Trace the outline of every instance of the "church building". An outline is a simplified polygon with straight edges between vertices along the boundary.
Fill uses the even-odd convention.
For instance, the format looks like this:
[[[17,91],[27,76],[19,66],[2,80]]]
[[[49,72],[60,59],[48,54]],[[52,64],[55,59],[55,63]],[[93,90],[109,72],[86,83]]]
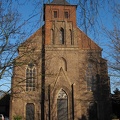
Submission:
[[[44,4],[44,25],[40,28],[31,36],[23,43],[19,46],[18,51],[18,57],[15,59],[14,64],[13,74],[11,86],[12,90],[10,102],[10,120],[14,120],[19,117],[22,120],[110,120],[110,101],[109,97],[110,93],[110,83],[107,66],[107,62],[102,56],[102,49],[92,40],[83,32],[77,27],[76,22],[76,10],[77,6],[69,4],[66,0],[54,0],[49,4]]]

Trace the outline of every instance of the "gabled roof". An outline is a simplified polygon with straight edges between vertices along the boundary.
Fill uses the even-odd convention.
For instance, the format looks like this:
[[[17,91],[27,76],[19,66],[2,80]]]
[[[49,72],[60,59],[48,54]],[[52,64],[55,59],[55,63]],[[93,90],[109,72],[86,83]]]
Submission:
[[[102,48],[99,46],[92,40],[82,31],[78,28],[77,27],[78,33],[78,44],[80,49],[84,49],[88,50],[86,49],[91,50],[98,50],[102,51]]]
[[[30,39],[31,40],[37,36],[41,35],[39,36],[41,36],[42,30],[44,29],[44,25],[41,27],[28,38],[26,39],[28,40],[26,40],[22,43],[21,44],[18,48],[27,44],[29,40],[30,43]]]
[[[54,0],[49,4],[61,5],[71,5],[65,0]]]
[[[85,50],[85,49],[88,50],[98,50],[102,51],[102,48],[99,46],[92,40],[82,31],[78,28],[77,29],[78,33],[77,34],[78,44],[79,48]],[[31,40],[33,40],[33,42],[37,40],[33,38],[37,37],[35,36],[39,36],[39,39],[41,35],[42,37],[42,30],[44,30],[44,24],[42,27],[38,29],[35,33],[32,34],[34,35],[32,35],[24,42],[19,46],[18,51],[20,47],[24,47],[27,45],[25,44],[32,43]],[[41,46],[42,43],[42,40],[38,42]],[[38,41],[38,38],[37,39]]]

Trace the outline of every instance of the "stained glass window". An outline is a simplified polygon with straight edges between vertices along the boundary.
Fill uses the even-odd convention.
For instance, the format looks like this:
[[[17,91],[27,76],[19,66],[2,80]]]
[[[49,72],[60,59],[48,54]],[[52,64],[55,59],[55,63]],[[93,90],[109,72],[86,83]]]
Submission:
[[[68,97],[64,90],[62,88],[59,92],[57,100],[57,114],[58,120],[68,120]]]
[[[92,63],[88,63],[88,66],[86,72],[86,76],[87,86],[87,90],[90,91],[95,91],[96,89],[96,77],[95,73],[94,64]]]
[[[29,65],[28,63],[28,66],[26,70],[26,91],[35,91],[35,84],[36,70],[34,64],[30,63]]]

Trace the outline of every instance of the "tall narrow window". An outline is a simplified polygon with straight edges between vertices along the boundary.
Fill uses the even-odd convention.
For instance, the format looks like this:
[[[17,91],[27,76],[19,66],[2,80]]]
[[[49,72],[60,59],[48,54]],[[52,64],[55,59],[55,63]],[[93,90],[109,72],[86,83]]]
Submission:
[[[55,30],[51,29],[51,41],[53,45],[54,43],[54,31]]]
[[[58,16],[58,15],[57,11],[53,11],[54,17],[55,18],[59,17]]]
[[[86,76],[87,86],[87,90],[90,91],[95,91],[96,89],[96,78],[95,74],[94,65],[93,63],[88,63],[88,66],[86,72]]]
[[[28,66],[26,70],[26,91],[35,91],[35,82],[36,72],[35,67],[33,63],[29,63],[31,64],[28,64]]]
[[[72,30],[70,28],[69,32],[71,45],[73,45],[73,39]]]
[[[60,30],[60,43],[63,44],[65,43],[64,38],[64,29],[62,27]]]
[[[69,14],[68,11],[65,11],[64,13],[64,17],[67,18],[69,18]]]
[[[64,90],[62,89],[61,89],[58,95],[57,102],[57,116],[58,120],[68,120],[68,97]]]
[[[89,105],[89,120],[98,120],[97,115],[97,103],[93,102],[92,101]]]
[[[27,103],[26,108],[26,120],[35,120],[34,116],[35,112],[34,104],[32,103]]]

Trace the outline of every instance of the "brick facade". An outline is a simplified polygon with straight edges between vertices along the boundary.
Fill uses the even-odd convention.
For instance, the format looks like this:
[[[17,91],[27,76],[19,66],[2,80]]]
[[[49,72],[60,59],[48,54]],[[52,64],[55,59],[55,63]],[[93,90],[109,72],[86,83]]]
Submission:
[[[23,120],[27,118],[26,114],[26,105],[31,102],[34,106],[34,120],[70,120],[110,120],[110,107],[109,94],[110,90],[108,73],[107,66],[107,61],[103,59],[101,55],[102,49],[95,43],[77,27],[76,22],[76,5],[54,4],[55,0],[50,4],[44,4],[44,15],[45,25],[37,31],[18,48],[19,56],[15,59],[14,72],[12,83],[12,94],[11,98],[10,119],[12,120],[14,116],[22,116]],[[26,85],[27,77],[26,71],[29,63],[32,63],[35,68],[35,90],[26,91]],[[67,104],[63,103],[68,106],[65,108],[68,114],[60,115],[63,116],[67,116],[64,118],[60,118],[59,105],[58,107],[59,100],[66,100]],[[90,78],[93,80],[89,83],[88,78]],[[62,94],[64,96],[57,97]],[[87,72],[89,68],[91,71]]]

